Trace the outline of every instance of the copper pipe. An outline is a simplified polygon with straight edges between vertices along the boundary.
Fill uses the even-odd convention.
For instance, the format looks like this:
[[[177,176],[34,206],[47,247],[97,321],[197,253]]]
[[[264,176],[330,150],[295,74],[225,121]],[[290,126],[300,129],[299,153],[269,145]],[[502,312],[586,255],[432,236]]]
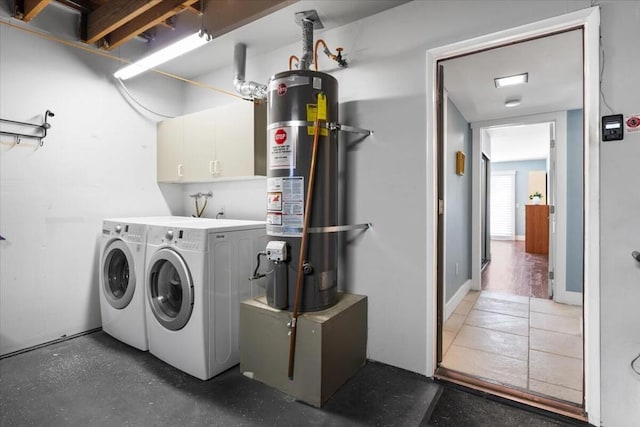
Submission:
[[[318,71],[318,48],[321,43],[324,46],[325,50],[328,50],[328,46],[326,44],[323,39],[318,39],[315,44],[314,51],[313,56],[314,54],[314,59],[315,71]]]
[[[296,60],[298,63],[298,65],[300,61],[298,57],[294,55],[291,55],[289,58],[289,71],[291,71],[293,66],[293,60]]]
[[[303,270],[306,253],[308,237],[308,229],[310,220],[315,176],[318,145],[320,131],[319,120],[319,110],[314,121],[314,134],[307,192],[307,197],[305,205],[304,220],[301,241],[300,253],[298,263],[298,269],[294,305],[291,321],[290,334],[290,342],[288,366],[288,376],[292,381],[294,367],[297,321],[302,290],[303,278]]]

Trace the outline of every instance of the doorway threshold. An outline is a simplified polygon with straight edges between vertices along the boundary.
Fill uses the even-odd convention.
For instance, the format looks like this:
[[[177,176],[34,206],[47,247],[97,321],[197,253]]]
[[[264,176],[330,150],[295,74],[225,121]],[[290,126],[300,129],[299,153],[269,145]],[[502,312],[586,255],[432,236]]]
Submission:
[[[534,393],[507,386],[453,370],[442,367],[438,367],[434,374],[434,378],[443,381],[448,382],[492,395],[536,408],[570,418],[583,422],[588,422],[587,416],[582,406],[539,395]]]

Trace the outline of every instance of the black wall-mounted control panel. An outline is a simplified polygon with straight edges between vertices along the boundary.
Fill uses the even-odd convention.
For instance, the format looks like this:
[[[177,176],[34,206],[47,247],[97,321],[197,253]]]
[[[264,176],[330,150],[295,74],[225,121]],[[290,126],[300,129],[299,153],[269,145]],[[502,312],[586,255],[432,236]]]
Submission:
[[[606,141],[623,140],[623,133],[624,123],[622,114],[616,115],[602,116],[602,140]]]

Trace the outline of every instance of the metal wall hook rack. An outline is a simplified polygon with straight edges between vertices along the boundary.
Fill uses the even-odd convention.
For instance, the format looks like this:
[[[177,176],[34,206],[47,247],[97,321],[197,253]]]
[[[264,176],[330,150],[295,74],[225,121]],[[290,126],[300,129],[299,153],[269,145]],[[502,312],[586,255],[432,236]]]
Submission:
[[[51,128],[51,124],[47,122],[49,117],[53,117],[56,115],[50,110],[46,110],[44,114],[44,120],[42,124],[38,124],[23,122],[0,118],[0,122],[7,123],[12,126],[25,126],[37,128],[37,131],[41,132],[41,134],[25,134],[25,133],[0,130],[0,134],[12,136],[16,138],[16,144],[20,144],[22,138],[37,139],[41,148],[43,145],[44,139],[47,135],[47,131]]]

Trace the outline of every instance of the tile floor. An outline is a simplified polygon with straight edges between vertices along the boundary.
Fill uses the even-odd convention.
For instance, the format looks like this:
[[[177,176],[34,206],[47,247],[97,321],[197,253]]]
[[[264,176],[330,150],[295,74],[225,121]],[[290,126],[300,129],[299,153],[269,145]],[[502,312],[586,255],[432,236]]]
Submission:
[[[582,404],[582,365],[583,357],[581,307],[558,304],[551,300],[485,291],[470,291],[443,326],[443,366],[447,368],[507,385],[513,386],[574,403]]]

